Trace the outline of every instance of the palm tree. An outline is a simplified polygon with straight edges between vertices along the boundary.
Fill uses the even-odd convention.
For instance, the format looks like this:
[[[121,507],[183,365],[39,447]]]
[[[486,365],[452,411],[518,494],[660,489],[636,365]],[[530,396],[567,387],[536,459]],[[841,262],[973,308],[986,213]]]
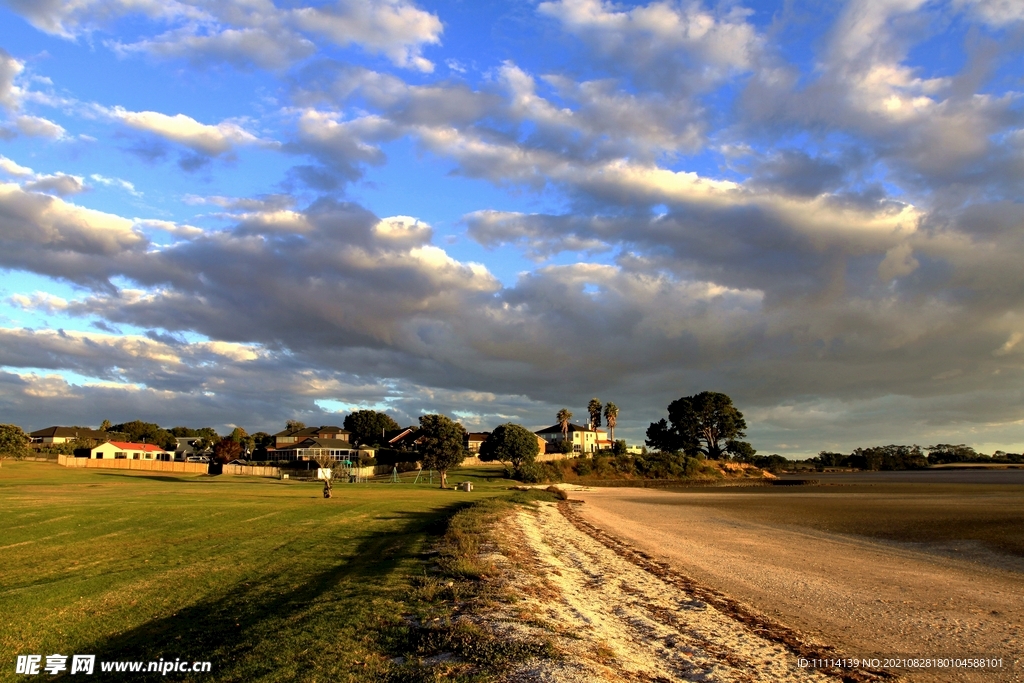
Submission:
[[[601,422],[602,402],[597,398],[592,398],[589,402],[587,410],[590,416],[591,426],[593,428],[597,428],[601,426]]]
[[[610,439],[614,444],[614,430],[617,422],[618,408],[614,403],[609,402],[605,405],[604,414],[609,430],[609,435]]]
[[[567,440],[567,438],[569,423],[573,415],[566,407],[557,412],[556,418],[561,427],[563,435],[563,440]]]

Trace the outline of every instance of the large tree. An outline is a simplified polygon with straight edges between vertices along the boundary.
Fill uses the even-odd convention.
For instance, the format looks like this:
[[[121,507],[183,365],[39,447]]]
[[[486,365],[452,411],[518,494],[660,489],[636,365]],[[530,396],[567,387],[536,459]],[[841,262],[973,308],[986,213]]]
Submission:
[[[662,451],[683,451],[690,455],[702,454],[711,459],[721,459],[730,449],[742,453],[747,452],[739,439],[745,437],[746,424],[741,412],[735,408],[730,397],[722,393],[707,391],[681,398],[668,405],[668,420],[663,419],[651,424],[647,432],[647,445]]]
[[[19,426],[11,424],[0,424],[0,464],[4,458],[23,457],[29,453],[28,445],[31,439]]]
[[[172,451],[176,449],[177,442],[173,434],[154,423],[147,423],[137,420],[129,422],[113,425],[108,431],[125,435],[128,441],[136,443],[145,443],[158,445],[164,449]]]
[[[460,465],[466,456],[464,445],[467,433],[462,425],[443,415],[434,414],[420,417],[420,451],[423,465],[431,469],[436,469],[440,472],[441,488],[447,488],[447,470]]]
[[[539,451],[539,445],[537,436],[521,425],[509,423],[497,426],[482,444],[479,453],[480,460],[487,462],[497,461],[511,464],[515,474],[520,475],[524,466],[533,463]]]
[[[563,436],[563,441],[568,439],[568,429],[570,421],[573,415],[573,413],[566,408],[563,408],[558,411],[556,415],[556,420],[560,425]]]
[[[229,437],[225,437],[214,446],[213,451],[213,459],[221,464],[225,464],[235,459],[239,458],[242,452],[242,447],[238,442]]]
[[[346,416],[344,420],[344,429],[352,433],[351,438],[355,444],[371,446],[376,445],[386,445],[384,434],[388,431],[400,430],[398,423],[385,413],[372,410],[358,410]]]
[[[596,397],[590,400],[588,404],[587,410],[589,414],[592,427],[597,428],[601,426],[602,402]]]
[[[604,413],[609,430],[609,439],[614,442],[614,432],[617,422],[617,418],[619,410],[615,404],[609,401],[604,408]]]

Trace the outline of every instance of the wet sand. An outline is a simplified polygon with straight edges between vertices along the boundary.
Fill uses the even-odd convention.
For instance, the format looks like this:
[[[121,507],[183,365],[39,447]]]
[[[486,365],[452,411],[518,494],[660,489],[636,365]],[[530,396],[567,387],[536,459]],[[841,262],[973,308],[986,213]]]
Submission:
[[[755,521],[728,509],[729,493],[618,489],[596,489],[571,495],[586,502],[575,509],[587,521],[660,560],[677,571],[726,594],[804,635],[807,640],[826,644],[849,657],[1003,657],[1005,667],[1000,671],[971,672],[965,669],[893,670],[909,681],[1024,681],[1024,667],[1021,663],[1021,630],[1024,626],[1024,573],[1014,570],[1012,561],[1006,568],[948,556],[902,544],[774,522]],[[714,505],[716,495],[724,502],[720,509]]]

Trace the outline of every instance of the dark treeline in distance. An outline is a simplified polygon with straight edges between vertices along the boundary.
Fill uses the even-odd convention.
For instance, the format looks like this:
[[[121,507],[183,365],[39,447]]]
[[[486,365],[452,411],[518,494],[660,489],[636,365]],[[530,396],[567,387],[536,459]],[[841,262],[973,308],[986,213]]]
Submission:
[[[847,454],[825,451],[821,451],[818,456],[802,462],[812,466],[819,471],[828,468],[847,468],[871,471],[885,471],[923,469],[931,466],[961,463],[984,464],[1013,464],[1024,463],[1024,455],[997,451],[991,455],[976,452],[973,448],[962,444],[938,444],[923,448],[917,445],[893,445],[858,448]]]

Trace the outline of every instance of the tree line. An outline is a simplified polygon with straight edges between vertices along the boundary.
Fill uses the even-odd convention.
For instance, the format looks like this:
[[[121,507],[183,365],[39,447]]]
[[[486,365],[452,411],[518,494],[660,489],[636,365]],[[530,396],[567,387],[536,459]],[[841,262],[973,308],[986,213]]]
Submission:
[[[938,444],[922,448],[917,445],[891,445],[857,448],[847,454],[828,451],[822,451],[815,457],[804,462],[819,470],[838,467],[872,471],[885,471],[923,469],[933,465],[964,463],[1024,463],[1024,455],[997,451],[991,455],[976,452],[974,448],[961,444]]]

